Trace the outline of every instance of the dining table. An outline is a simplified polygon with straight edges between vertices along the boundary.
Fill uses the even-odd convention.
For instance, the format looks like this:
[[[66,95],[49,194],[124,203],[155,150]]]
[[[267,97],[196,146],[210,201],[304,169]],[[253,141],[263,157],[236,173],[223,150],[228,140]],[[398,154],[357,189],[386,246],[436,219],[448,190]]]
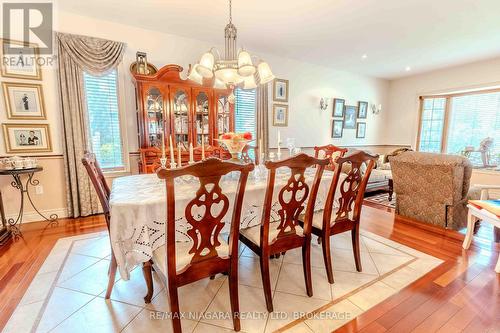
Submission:
[[[110,198],[110,241],[122,279],[126,280],[130,279],[130,272],[138,265],[150,260],[154,251],[166,243],[165,228],[167,207],[166,202],[166,187],[165,180],[160,180],[156,174],[140,174],[117,178],[113,181]],[[266,189],[268,173],[266,169],[258,166],[255,170],[250,173],[245,190],[240,222],[240,229],[252,227],[260,224]],[[184,176],[175,179],[175,241],[186,242],[191,240],[187,233],[190,227],[184,216],[184,210],[189,201],[193,199],[200,185],[199,180],[191,176]],[[272,221],[279,219],[278,211],[279,205],[277,198],[278,192],[287,182],[291,173],[284,170],[276,174],[271,217]],[[322,210],[333,176],[333,172],[325,170],[322,176],[315,205],[315,211]],[[239,179],[239,173],[235,172],[223,176],[219,183],[224,194],[233,202]],[[311,187],[316,172],[316,168],[308,168],[304,174],[306,183]],[[222,233],[229,231],[232,214],[232,204],[225,216]],[[341,174],[340,182],[345,178],[345,174]],[[339,196],[339,188],[335,196]]]

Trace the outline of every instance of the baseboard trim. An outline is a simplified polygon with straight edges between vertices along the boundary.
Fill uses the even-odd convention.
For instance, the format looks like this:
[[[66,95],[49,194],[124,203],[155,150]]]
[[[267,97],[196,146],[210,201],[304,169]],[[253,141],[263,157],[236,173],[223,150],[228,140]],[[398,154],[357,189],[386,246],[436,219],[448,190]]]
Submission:
[[[54,209],[40,210],[40,214],[41,213],[45,216],[49,217],[50,215],[55,214],[60,218],[65,218],[69,217],[69,213],[67,208],[58,208]],[[36,211],[25,211],[23,214],[23,219],[22,223],[28,223],[39,222],[43,221],[43,218],[39,215],[38,215]],[[9,214],[5,216],[7,220],[11,218],[15,220],[18,216],[17,212],[14,214]]]

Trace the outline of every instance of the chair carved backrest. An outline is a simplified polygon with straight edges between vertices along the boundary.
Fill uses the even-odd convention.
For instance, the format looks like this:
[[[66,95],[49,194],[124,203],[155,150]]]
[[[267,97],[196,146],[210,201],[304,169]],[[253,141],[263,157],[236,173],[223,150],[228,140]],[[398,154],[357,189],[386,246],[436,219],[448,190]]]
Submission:
[[[85,151],[82,160],[82,162],[89,176],[95,190],[97,194],[105,215],[109,230],[109,201],[111,192],[109,187],[106,182],[105,178],[97,160],[95,154]]]
[[[255,149],[255,147],[253,147],[247,144],[243,149],[241,155],[241,159],[246,163],[254,163],[254,162],[251,158],[249,154],[249,150],[251,149]]]
[[[327,196],[323,218],[323,228],[329,228],[331,224],[334,205],[335,195],[338,187],[340,191],[340,195],[337,202],[338,206],[334,218],[335,222],[342,221],[350,221],[355,223],[359,222],[360,213],[366,187],[370,175],[375,164],[378,159],[378,155],[371,155],[363,151],[357,151],[347,156],[336,158],[336,167],[330,188]],[[341,171],[345,164],[350,165],[350,169],[346,177],[339,183]],[[362,172],[362,163],[367,165],[366,171]]]
[[[267,243],[269,232],[269,224],[271,221],[271,214],[273,203],[273,195],[275,184],[276,172],[278,168],[288,168],[291,173],[285,185],[279,190],[278,195],[279,208],[277,212],[279,216],[278,239],[291,235],[295,235],[295,230],[299,223],[299,216],[305,213],[304,232],[307,235],[310,231],[315,202],[322,174],[326,165],[329,163],[329,159],[318,159],[304,154],[300,154],[293,157],[283,160],[275,162],[268,161],[264,163],[269,172],[268,183],[265,198],[261,228],[261,244]],[[306,183],[305,174],[306,169],[317,165],[314,181],[311,187]],[[307,206],[304,205],[307,199]]]
[[[180,168],[172,169],[159,169],[157,173],[158,177],[166,180],[167,200],[167,222],[166,226],[167,244],[167,263],[169,274],[175,273],[175,179],[184,176],[191,176],[199,180],[200,186],[196,192],[194,198],[189,201],[184,210],[184,215],[191,228],[187,233],[193,243],[189,251],[192,256],[190,265],[213,258],[218,258],[217,248],[220,244],[218,236],[225,224],[223,220],[229,210],[230,204],[228,197],[224,194],[220,185],[221,178],[230,172],[239,171],[240,177],[233,205],[229,245],[229,255],[232,256],[234,250],[237,258],[239,225],[244,193],[249,172],[255,167],[251,164],[238,164],[211,157],[201,162]]]
[[[327,170],[331,170],[333,171],[335,169],[334,158],[338,156],[333,155],[337,155],[343,157],[348,150],[347,148],[343,148],[330,144],[322,146],[315,146],[314,148],[315,154],[315,158],[327,158],[331,159],[329,164],[326,168]],[[322,154],[322,156],[319,155]]]

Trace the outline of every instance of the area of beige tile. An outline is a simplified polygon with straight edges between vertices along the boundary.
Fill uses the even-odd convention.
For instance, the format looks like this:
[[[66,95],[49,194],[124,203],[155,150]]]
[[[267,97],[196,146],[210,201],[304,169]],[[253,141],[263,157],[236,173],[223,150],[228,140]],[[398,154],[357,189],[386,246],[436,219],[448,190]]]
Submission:
[[[147,333],[156,332],[169,333],[173,333],[172,322],[170,318],[162,314],[158,314],[150,309],[143,309],[125,328],[122,332],[125,333]],[[197,322],[186,319],[181,319],[181,325],[183,333],[188,333],[192,332],[197,324]]]
[[[110,261],[104,259],[91,266],[77,274],[67,280],[62,282],[58,282],[58,286],[94,295],[98,295],[102,293],[107,287],[108,281],[108,270]],[[120,278],[117,274],[116,279]]]
[[[365,245],[370,253],[390,254],[391,255],[401,255],[406,256],[408,255],[401,251],[399,251],[395,248],[384,244],[378,241],[362,236]]]
[[[115,301],[106,300],[100,297],[96,297],[82,308],[64,321],[50,332],[59,333],[57,332],[65,333],[69,332],[74,333],[105,332],[120,332],[134,317],[138,315],[142,308],[127,304]]]
[[[332,265],[334,270],[337,270],[353,272],[357,272],[356,269],[353,252],[352,250],[341,249],[337,249],[334,251],[332,251]],[[369,274],[378,274],[377,269],[371,258],[370,254],[366,252],[361,252],[361,258],[362,272]]]
[[[391,287],[399,290],[402,289],[413,282],[419,279],[422,275],[410,267],[406,266],[389,275],[383,279],[381,281]]]
[[[377,282],[363,289],[357,293],[347,298],[357,306],[366,311],[367,310],[377,304],[381,302],[390,296],[397,292],[397,290],[392,288],[385,284],[381,282]]]
[[[435,258],[429,259],[431,258],[418,258],[420,259],[416,261],[409,264],[408,266],[417,272],[417,274],[424,274],[430,271],[441,264],[443,261],[439,259]]]
[[[334,300],[339,298],[367,284],[368,283],[377,279],[378,275],[355,272],[334,271],[334,283],[330,285],[332,294],[332,299]]]
[[[331,332],[335,330],[356,317],[364,311],[350,301],[347,299],[333,305],[325,310],[318,313],[313,316],[309,319],[304,322],[313,332],[318,333],[327,333]]]
[[[315,310],[328,303],[329,301],[313,298],[294,295],[276,291],[274,295],[273,300],[274,311],[272,315],[269,316],[265,331],[266,332],[272,332],[278,329],[308,313]]]
[[[36,332],[48,332],[59,324],[83,306],[92,300],[95,296],[56,287],[53,292],[45,308],[42,316],[38,324]]]
[[[48,295],[52,285],[57,275],[57,272],[48,272],[50,273],[37,274],[31,283],[29,287],[21,300],[19,304],[23,305],[40,301],[45,300]]]
[[[283,263],[276,288],[277,291],[279,291],[302,296],[307,296],[303,268],[302,264]],[[331,300],[331,296],[330,283],[328,282],[326,272],[324,268],[311,267],[311,277],[313,289],[313,296],[311,297],[327,300]]]
[[[69,254],[67,258],[63,268],[59,276],[58,281],[60,283],[70,278],[76,274],[86,269],[101,260],[99,258],[93,257],[77,254]]]
[[[76,241],[75,242],[71,251],[72,253],[83,254],[89,256],[97,257],[102,259],[109,255],[110,255],[111,251],[109,238],[106,234],[106,236]]]
[[[193,332],[196,333],[216,333],[235,332],[231,329],[228,329],[200,322],[201,323],[198,323]]]
[[[393,255],[377,253],[369,253],[380,275],[382,275],[395,269],[404,264],[414,260],[414,258],[409,256],[397,255]]]
[[[18,306],[10,318],[3,330],[2,333],[11,333],[30,332],[45,301],[39,301],[32,303]]]
[[[262,280],[260,266],[260,261],[259,257],[252,257],[242,256],[239,258],[238,277],[239,283],[243,285],[254,287],[263,288],[262,284]],[[276,286],[278,275],[282,262],[282,258],[277,259],[269,259],[269,267],[270,273],[271,289],[274,290]]]
[[[264,295],[262,289],[241,285],[239,287],[239,299],[240,313],[244,314],[244,316],[241,320],[241,329],[245,332],[263,332],[265,327],[268,315]],[[214,316],[218,313],[231,313],[229,287],[228,281],[226,280],[207,310],[206,313],[207,318],[202,319],[201,322],[231,329],[233,328],[233,323],[231,318],[217,318]]]

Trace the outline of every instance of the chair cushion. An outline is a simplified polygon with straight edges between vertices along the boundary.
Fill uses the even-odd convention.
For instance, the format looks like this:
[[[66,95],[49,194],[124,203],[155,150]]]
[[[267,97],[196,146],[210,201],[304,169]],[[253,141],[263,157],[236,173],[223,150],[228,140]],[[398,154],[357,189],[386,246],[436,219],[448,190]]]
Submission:
[[[240,233],[253,243],[260,246],[260,225],[244,229],[240,229]],[[279,225],[279,221],[275,222],[271,222],[269,229],[269,243],[271,243],[278,237],[279,231],[278,227]],[[295,233],[298,235],[303,235],[303,229],[299,226],[295,226]]]
[[[192,259],[193,255],[188,253],[193,246],[193,242],[191,241],[189,242],[176,242],[176,270],[179,271],[186,267],[190,263]],[[153,252],[153,260],[167,277],[166,258],[166,249],[164,244]],[[219,234],[219,242],[222,244],[216,248],[217,252],[220,257],[227,257],[229,254],[229,246],[225,239]]]
[[[392,177],[391,172],[390,170],[373,169],[370,175],[368,182],[369,183],[381,182],[386,180]]]
[[[323,212],[325,211],[318,211],[313,214],[313,219],[312,223],[314,227],[319,229],[322,230],[323,222]],[[353,218],[353,211],[350,211],[348,215],[349,219],[352,220]],[[332,212],[332,220],[333,220],[334,220],[336,215],[336,211]],[[331,224],[332,226],[335,222],[335,221],[332,221]]]

